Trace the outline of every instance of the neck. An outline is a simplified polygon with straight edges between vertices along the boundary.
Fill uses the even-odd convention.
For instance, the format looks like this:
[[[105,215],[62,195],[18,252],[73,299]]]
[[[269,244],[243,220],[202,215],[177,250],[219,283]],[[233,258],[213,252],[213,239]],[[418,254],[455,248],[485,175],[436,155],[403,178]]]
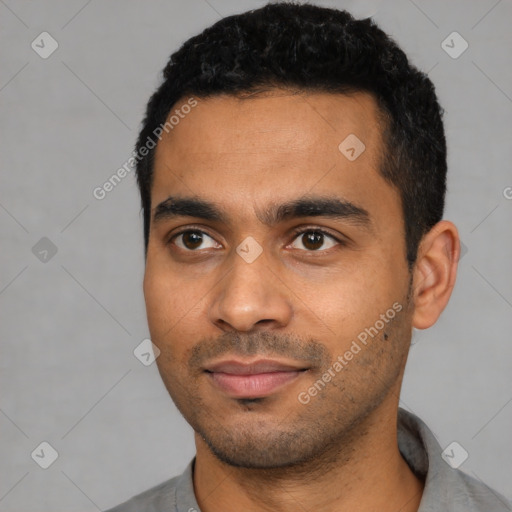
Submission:
[[[232,512],[240,510],[284,512],[294,512],[298,509],[329,512],[349,510],[391,512],[417,512],[424,485],[412,472],[399,452],[397,440],[397,407],[376,410],[356,426],[332,447],[315,460],[293,468],[255,469],[233,467],[217,459],[203,440],[196,434],[197,455],[194,470],[194,487],[197,500],[202,512]]]

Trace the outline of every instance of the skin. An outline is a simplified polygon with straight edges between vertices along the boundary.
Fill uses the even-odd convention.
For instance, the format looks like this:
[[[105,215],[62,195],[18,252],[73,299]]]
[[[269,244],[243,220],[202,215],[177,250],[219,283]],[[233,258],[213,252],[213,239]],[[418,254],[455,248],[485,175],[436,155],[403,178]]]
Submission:
[[[246,99],[222,96],[198,100],[198,105],[157,144],[151,198],[153,211],[170,196],[198,198],[212,202],[225,213],[225,222],[188,216],[152,218],[143,289],[152,341],[162,351],[156,362],[162,379],[179,410],[195,430],[196,456],[193,487],[202,512],[246,510],[256,511],[343,510],[416,511],[419,505],[424,484],[411,471],[398,450],[396,424],[399,395],[413,328],[424,329],[434,324],[448,302],[455,280],[459,249],[458,231],[450,221],[440,221],[422,240],[412,274],[407,265],[402,211],[398,191],[378,174],[379,159],[383,146],[375,101],[369,94],[293,94],[289,91],[275,90]],[[204,367],[210,362],[237,357],[249,362],[260,357],[278,358],[308,369],[273,394],[253,401],[231,398],[214,386]],[[271,205],[311,196],[337,197],[368,211],[368,225],[351,218],[301,217],[267,225],[261,215]],[[320,390],[306,405],[298,400],[299,393],[309,390],[363,332],[397,303],[403,308]],[[354,134],[367,146],[355,161],[349,161],[337,147],[350,134]],[[263,252],[250,264],[235,250],[249,235],[257,241]],[[325,230],[341,242],[325,234],[315,246],[310,236],[292,233],[296,227]],[[202,236],[176,235],[184,229],[204,231]]]

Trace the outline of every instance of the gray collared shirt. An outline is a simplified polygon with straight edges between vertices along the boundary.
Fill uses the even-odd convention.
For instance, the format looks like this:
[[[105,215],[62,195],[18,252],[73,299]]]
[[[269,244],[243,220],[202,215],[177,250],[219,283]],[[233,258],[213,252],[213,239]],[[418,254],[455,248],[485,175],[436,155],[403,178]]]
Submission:
[[[500,494],[479,481],[457,469],[453,469],[442,457],[442,449],[433,434],[421,419],[403,409],[399,409],[398,418],[398,443],[401,454],[415,473],[426,482],[418,512],[493,512],[512,511],[512,503]],[[166,481],[105,512],[201,512],[196,500],[193,487],[193,477],[194,457],[181,475]],[[455,460],[457,448],[451,450],[448,446],[446,460]]]

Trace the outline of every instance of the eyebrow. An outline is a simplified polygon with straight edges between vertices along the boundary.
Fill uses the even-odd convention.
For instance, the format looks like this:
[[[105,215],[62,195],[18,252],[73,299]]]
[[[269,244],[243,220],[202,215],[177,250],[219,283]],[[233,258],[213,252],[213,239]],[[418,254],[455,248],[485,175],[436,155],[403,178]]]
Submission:
[[[272,226],[291,219],[306,217],[324,217],[334,219],[345,220],[358,226],[368,229],[372,227],[370,216],[367,210],[348,201],[336,197],[314,196],[306,196],[279,204],[272,204],[260,211],[255,212],[260,221],[268,226]],[[171,196],[154,207],[153,223],[158,223],[163,221],[181,217],[192,217],[221,223],[229,224],[229,218],[223,210],[216,204],[210,201],[193,197],[181,197]]]

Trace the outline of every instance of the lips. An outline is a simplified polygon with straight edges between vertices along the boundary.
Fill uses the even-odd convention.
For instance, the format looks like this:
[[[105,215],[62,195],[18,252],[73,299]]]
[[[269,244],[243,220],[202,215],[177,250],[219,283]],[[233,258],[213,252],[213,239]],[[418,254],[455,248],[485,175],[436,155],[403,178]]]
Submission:
[[[258,360],[249,363],[235,360],[229,360],[210,365],[206,369],[207,374],[217,388],[232,398],[260,398],[276,392],[299,377],[308,368],[274,360]]]

